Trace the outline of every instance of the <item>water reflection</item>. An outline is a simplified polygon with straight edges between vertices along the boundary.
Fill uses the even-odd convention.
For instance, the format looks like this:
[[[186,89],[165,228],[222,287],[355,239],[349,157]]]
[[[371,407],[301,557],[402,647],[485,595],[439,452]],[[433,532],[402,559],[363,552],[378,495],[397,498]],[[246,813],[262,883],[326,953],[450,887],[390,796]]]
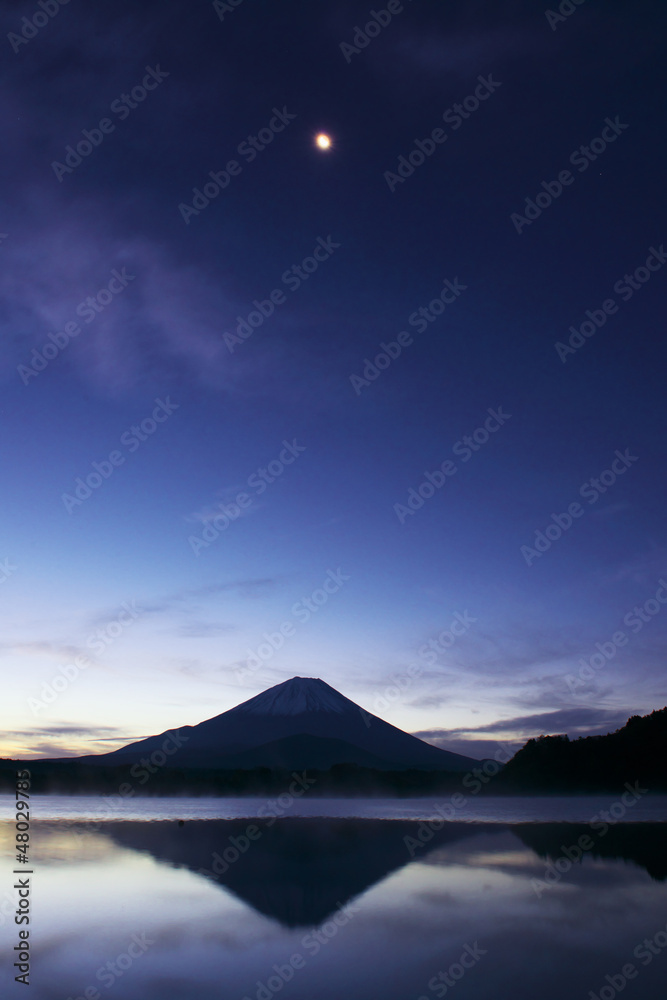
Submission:
[[[65,1000],[93,994],[132,1000],[271,1000],[279,994],[289,1000],[369,1000],[413,1000],[443,996],[438,974],[456,970],[463,954],[479,956],[455,988],[456,1000],[509,996],[516,1000],[553,1000],[599,993],[625,962],[634,962],[642,979],[628,984],[627,999],[653,1000],[663,996],[667,949],[644,968],[633,954],[638,944],[664,931],[667,918],[665,824],[619,824],[595,839],[594,848],[539,894],[533,885],[590,827],[574,824],[447,824],[416,849],[421,823],[410,820],[282,819],[270,827],[260,821],[108,822],[93,831],[81,824],[36,823],[33,1000]],[[15,927],[0,915],[0,996],[17,996],[10,959]],[[3,888],[12,886],[11,826],[0,823],[0,850],[3,854]],[[114,964],[133,945],[136,957],[124,972]]]
[[[325,920],[340,904],[356,897],[394,871],[407,865],[414,855],[405,844],[415,840],[420,824],[408,821],[367,820],[282,819],[270,827],[245,820],[226,821],[162,822],[149,824],[129,822],[105,824],[104,832],[118,844],[136,850],[147,851],[157,860],[188,869],[228,889],[259,912],[289,927],[314,925]],[[499,827],[467,824],[448,824],[428,841],[428,847],[449,845]]]
[[[589,825],[563,823],[559,824],[520,824],[512,827],[514,833],[541,857],[554,861],[563,857],[575,858],[582,846],[592,858],[615,859],[631,862],[643,868],[654,879],[661,882],[667,880],[667,857],[666,826],[662,824],[639,823],[635,824],[617,824],[604,829],[591,830]]]
[[[353,820],[285,819],[268,828],[245,820],[141,823],[127,822],[105,824],[104,833],[120,846],[150,853],[156,860],[187,869],[223,886],[256,910],[288,927],[310,926],[323,921],[342,903],[355,897],[414,859],[446,866],[457,861],[461,852],[452,849],[464,841],[509,832],[541,858],[553,861],[563,858],[574,863],[582,857],[618,859],[636,864],[657,881],[667,878],[667,852],[664,826],[657,824],[627,824],[611,827],[602,837],[585,824],[445,824],[441,830],[429,830],[430,838],[423,846],[419,836],[424,824],[392,820]],[[502,851],[494,857],[493,845],[485,856],[489,864],[502,863]]]

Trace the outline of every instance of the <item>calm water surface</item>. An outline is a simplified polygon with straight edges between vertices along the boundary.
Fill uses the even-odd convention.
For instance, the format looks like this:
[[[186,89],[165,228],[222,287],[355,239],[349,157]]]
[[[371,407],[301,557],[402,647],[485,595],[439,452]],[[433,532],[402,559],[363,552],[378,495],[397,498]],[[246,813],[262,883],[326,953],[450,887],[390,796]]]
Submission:
[[[664,998],[667,974],[667,800],[643,797],[616,823],[599,816],[619,799],[479,799],[458,810],[454,821],[443,822],[437,811],[445,800],[312,800],[292,805],[280,819],[256,818],[268,800],[136,799],[120,804],[94,798],[40,797],[33,798],[30,990],[14,982],[13,947],[17,943],[15,854],[11,799],[0,796],[0,996],[48,1000],[115,998],[126,1000],[271,1000],[275,995],[296,1000],[480,998],[611,1000],[621,992],[625,1000]]]

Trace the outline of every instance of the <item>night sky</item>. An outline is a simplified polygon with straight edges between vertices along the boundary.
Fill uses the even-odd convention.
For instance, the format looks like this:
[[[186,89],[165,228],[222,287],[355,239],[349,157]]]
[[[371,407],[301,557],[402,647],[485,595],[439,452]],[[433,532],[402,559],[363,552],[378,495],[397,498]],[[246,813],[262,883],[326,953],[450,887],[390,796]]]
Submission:
[[[320,677],[363,706],[402,728],[475,756],[496,742],[552,733],[606,732],[667,702],[667,542],[664,524],[664,309],[667,274],[664,162],[666,9],[649,1],[563,3],[549,14],[539,2],[302,3],[37,0],[2,9],[1,306],[2,448],[0,755],[18,757],[106,751],[136,738],[210,717],[293,675]]]

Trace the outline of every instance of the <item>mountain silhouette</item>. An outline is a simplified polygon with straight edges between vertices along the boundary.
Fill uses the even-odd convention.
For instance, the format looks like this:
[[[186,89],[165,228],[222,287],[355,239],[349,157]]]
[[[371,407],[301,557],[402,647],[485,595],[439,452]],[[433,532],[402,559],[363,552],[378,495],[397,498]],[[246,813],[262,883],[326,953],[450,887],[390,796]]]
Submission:
[[[265,691],[230,710],[194,726],[185,726],[178,730],[178,741],[170,731],[138,741],[110,753],[76,758],[81,763],[114,766],[137,762],[169,746],[168,766],[187,768],[249,769],[258,767],[290,769],[316,768],[324,770],[343,763],[382,770],[420,769],[436,771],[465,772],[480,763],[476,760],[432,746],[367,712],[320,679],[295,677]],[[175,742],[182,743],[176,750]]]
[[[132,821],[104,822],[101,832],[122,847],[148,853],[159,862],[187,869],[227,890],[265,916],[292,928],[318,925],[327,919],[336,909],[411,862],[428,861],[437,865],[461,864],[457,847],[468,839],[486,835],[511,834],[543,860],[562,857],[562,845],[576,844],[579,836],[592,833],[589,825],[560,823],[500,824],[446,822],[440,830],[434,830],[424,850],[411,853],[404,838],[417,840],[421,822],[413,820],[294,818],[271,820],[256,819],[137,822]],[[664,824],[618,824],[603,838],[592,835],[595,845],[587,857],[630,862],[647,871],[654,880],[663,881],[667,873],[664,850]],[[500,865],[506,857],[507,841],[499,836],[497,848]],[[493,865],[494,844],[485,840],[484,853],[491,856],[485,864]],[[253,828],[253,840],[247,836],[249,826]],[[447,848],[452,848],[451,863],[447,857]]]

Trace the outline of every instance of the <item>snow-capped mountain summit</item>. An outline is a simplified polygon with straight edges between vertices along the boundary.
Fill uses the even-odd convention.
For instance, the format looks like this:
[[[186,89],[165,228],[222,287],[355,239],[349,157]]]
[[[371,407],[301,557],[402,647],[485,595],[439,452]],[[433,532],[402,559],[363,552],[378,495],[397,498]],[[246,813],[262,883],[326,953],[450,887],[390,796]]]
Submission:
[[[327,769],[337,764],[350,763],[365,767],[386,770],[415,768],[425,770],[466,771],[480,762],[433,746],[370,714],[319,678],[295,677],[270,688],[226,712],[193,726],[181,727],[176,733],[168,732],[136,742],[111,753],[78,758],[83,762],[111,766],[136,763],[156,752],[164,758],[167,745],[169,766],[198,768],[249,769],[258,767]]]
[[[343,713],[348,712],[359,713],[359,707],[319,678],[294,677],[265,691],[236,707],[232,712],[260,715],[295,716],[308,711],[321,711]]]

